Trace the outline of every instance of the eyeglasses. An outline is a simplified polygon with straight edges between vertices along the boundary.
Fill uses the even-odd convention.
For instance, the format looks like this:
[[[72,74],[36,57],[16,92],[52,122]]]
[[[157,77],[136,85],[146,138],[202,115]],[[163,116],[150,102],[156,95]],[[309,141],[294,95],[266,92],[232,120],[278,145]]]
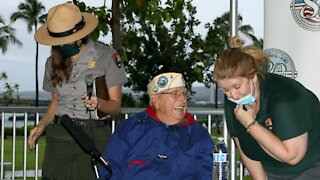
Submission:
[[[168,94],[177,99],[178,98],[182,96],[184,98],[188,98],[189,97],[189,93],[187,92],[182,92],[174,91],[172,92],[162,92],[159,94]]]

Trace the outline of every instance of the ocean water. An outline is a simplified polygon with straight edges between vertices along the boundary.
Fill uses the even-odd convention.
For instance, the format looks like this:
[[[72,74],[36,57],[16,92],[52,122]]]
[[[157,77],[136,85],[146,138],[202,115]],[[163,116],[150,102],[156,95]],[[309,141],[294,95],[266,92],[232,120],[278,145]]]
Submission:
[[[35,120],[34,115],[28,114],[28,118],[26,122],[24,119],[24,113],[16,113],[16,120],[14,123],[13,119],[13,114],[11,113],[5,113],[4,118],[4,127],[13,127],[14,124],[15,123],[16,128],[20,128],[25,127],[25,122],[27,126],[32,125],[34,125]]]
[[[16,121],[16,128],[20,128],[25,127],[24,121]],[[5,127],[13,127],[13,121],[11,121],[5,120]],[[32,125],[34,125],[34,121],[27,121],[27,126]]]

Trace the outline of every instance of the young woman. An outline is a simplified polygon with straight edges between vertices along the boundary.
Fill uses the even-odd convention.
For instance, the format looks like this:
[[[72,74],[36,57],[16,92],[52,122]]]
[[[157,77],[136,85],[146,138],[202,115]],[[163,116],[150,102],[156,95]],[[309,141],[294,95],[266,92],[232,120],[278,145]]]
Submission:
[[[225,101],[225,111],[228,129],[236,144],[241,156],[243,162],[251,175],[255,179],[288,179],[292,180],[313,179],[320,179],[320,104],[318,98],[310,91],[298,82],[292,79],[278,75],[265,72],[265,68],[268,64],[269,60],[262,50],[252,46],[242,47],[244,41],[238,36],[234,36],[229,43],[230,49],[222,53],[215,64],[214,71],[214,77],[218,84],[224,91],[226,96]]]
[[[111,134],[111,128],[108,126],[111,115],[117,115],[120,111],[121,103],[122,85],[127,82],[126,75],[119,56],[115,50],[101,43],[94,43],[88,36],[96,27],[98,23],[98,19],[90,13],[81,12],[77,6],[71,3],[64,3],[53,7],[49,10],[47,20],[37,31],[35,35],[35,40],[41,44],[52,46],[51,56],[47,59],[43,85],[43,89],[52,93],[52,99],[45,114],[36,127],[31,130],[29,137],[29,144],[31,148],[35,147],[36,140],[46,129],[46,146],[43,164],[42,179],[95,179],[95,174],[92,167],[91,160],[91,156],[81,149],[75,140],[61,124],[62,115],[68,115],[73,122],[91,136],[97,149],[101,152],[108,139]],[[95,95],[94,89],[109,95],[109,98],[102,98]],[[105,85],[98,90],[98,83],[95,83],[98,77],[102,77],[102,81]],[[104,117],[98,117],[98,110],[108,115]]]

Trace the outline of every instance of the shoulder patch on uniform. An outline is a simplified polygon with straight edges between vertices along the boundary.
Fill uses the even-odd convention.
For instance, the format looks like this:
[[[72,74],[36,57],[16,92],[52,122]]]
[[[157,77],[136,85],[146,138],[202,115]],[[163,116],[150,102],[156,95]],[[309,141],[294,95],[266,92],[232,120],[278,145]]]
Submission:
[[[120,54],[117,52],[116,52],[112,54],[112,58],[117,66],[120,68],[122,67],[122,62]]]

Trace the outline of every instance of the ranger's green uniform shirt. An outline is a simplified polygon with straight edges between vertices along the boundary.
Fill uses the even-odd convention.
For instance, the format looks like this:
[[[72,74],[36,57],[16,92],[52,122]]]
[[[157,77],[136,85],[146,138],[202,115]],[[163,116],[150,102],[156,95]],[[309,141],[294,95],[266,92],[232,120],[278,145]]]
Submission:
[[[272,121],[272,126],[268,129],[277,136],[282,141],[296,137],[308,131],[308,145],[305,157],[296,165],[292,166],[278,161],[270,156],[261,148],[257,142],[251,135],[247,133],[245,128],[236,118],[234,114],[235,103],[231,102],[225,98],[225,110],[227,125],[231,135],[239,139],[243,152],[251,159],[260,161],[267,172],[284,175],[292,174],[301,172],[309,168],[315,163],[320,161],[320,104],[318,98],[310,91],[304,87],[298,82],[292,79],[273,74],[268,74],[263,78],[259,78],[260,88],[260,109],[256,117],[259,124],[267,128],[266,121],[268,119]]]

